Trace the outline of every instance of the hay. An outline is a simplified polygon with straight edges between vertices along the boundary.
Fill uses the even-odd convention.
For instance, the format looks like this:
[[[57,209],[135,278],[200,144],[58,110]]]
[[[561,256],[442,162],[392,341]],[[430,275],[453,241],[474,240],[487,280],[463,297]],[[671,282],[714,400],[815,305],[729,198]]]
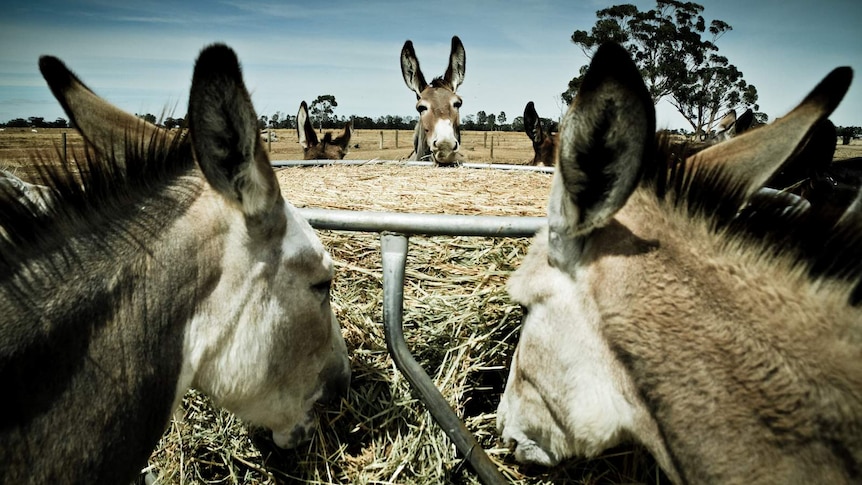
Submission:
[[[213,409],[207,398],[192,391],[185,397],[179,418],[174,420],[150,460],[150,469],[160,477],[160,483],[461,484],[479,484],[478,478],[430,416],[388,355],[382,325],[382,280],[379,236],[375,234],[317,231],[336,262],[337,274],[333,288],[333,307],[341,324],[351,358],[353,377],[350,393],[338,409],[321,410],[321,427],[311,444],[290,452],[276,448],[262,430],[249,428],[226,411]],[[506,296],[505,281],[524,256],[529,238],[412,237],[408,253],[404,302],[404,333],[410,350],[507,479],[519,484],[656,482],[656,466],[645,452],[629,449],[615,452],[599,460],[573,462],[552,471],[518,466],[498,440],[495,429],[495,414],[519,331],[520,311]],[[277,172],[284,194],[296,205],[339,209],[461,214],[544,216],[551,175],[540,173],[461,169],[437,169],[388,164],[357,167],[288,168]]]
[[[214,410],[207,398],[193,391],[185,397],[179,416],[172,423],[150,460],[150,470],[159,476],[159,483],[217,483],[404,484],[479,483],[478,478],[430,416],[388,356],[382,325],[382,282],[379,235],[319,230],[322,241],[336,261],[337,274],[332,291],[333,307],[341,324],[351,357],[353,376],[350,393],[338,409],[321,410],[321,427],[311,443],[295,451],[277,449],[262,430],[250,428],[224,410]],[[523,484],[557,483],[638,482],[656,476],[655,466],[645,452],[627,450],[612,458],[574,463],[552,470],[524,468],[515,464],[509,451],[500,445],[495,430],[495,413],[519,331],[520,311],[506,296],[505,281],[524,256],[529,238],[412,237],[409,245],[404,300],[404,331],[409,349],[508,480]],[[339,209],[464,214],[543,216],[551,176],[542,173],[457,169],[436,169],[389,164],[358,167],[289,168],[277,171],[284,194],[296,205]]]

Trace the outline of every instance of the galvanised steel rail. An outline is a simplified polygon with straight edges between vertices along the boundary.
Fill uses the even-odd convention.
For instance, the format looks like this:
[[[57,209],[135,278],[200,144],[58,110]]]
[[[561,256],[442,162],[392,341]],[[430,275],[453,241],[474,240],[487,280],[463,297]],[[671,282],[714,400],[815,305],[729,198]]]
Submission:
[[[490,216],[385,212],[338,210],[311,208],[302,208],[298,210],[314,228],[319,229],[364,232],[389,232],[402,234],[498,237],[522,237],[534,235],[546,222],[546,217]]]
[[[385,165],[435,167],[435,163],[428,161],[414,161],[370,159],[372,160],[274,160],[270,162],[272,166],[277,168],[294,167],[307,167],[341,165],[346,166]],[[451,168],[495,169],[502,170],[527,171],[550,173],[554,172],[554,167],[508,164],[480,163],[471,163],[467,162]]]
[[[366,232],[377,232],[381,234],[382,269],[383,279],[383,307],[384,331],[388,350],[398,368],[407,379],[435,420],[471,465],[485,485],[501,485],[507,483],[503,476],[442,395],[428,375],[411,354],[406,344],[403,333],[403,293],[409,234],[499,237],[522,237],[534,235],[547,221],[542,217],[474,216],[410,213],[370,212],[303,208],[298,211],[317,229]]]

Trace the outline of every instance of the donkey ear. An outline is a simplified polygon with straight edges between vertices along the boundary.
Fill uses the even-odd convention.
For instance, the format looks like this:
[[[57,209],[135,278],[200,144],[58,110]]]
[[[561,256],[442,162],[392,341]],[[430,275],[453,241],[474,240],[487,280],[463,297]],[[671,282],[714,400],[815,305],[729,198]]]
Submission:
[[[345,123],[343,134],[339,137],[344,141],[345,146],[348,144],[354,133],[354,126],[352,118],[351,120]]]
[[[737,119],[736,111],[732,109],[719,121],[717,126],[719,131],[725,131],[729,129],[733,126]]]
[[[549,206],[549,221],[551,232],[570,238],[584,235],[608,222],[625,203],[635,188],[640,178],[642,160],[651,149],[655,135],[655,117],[654,106],[637,68],[623,48],[615,44],[604,44],[596,52],[578,93],[560,126],[559,164],[554,178]]]
[[[279,186],[258,133],[258,120],[249,95],[244,85],[238,59],[230,48],[222,44],[213,44],[202,51],[195,65],[191,90],[189,97],[189,129],[193,147],[200,167],[211,186],[228,200],[238,205],[248,219],[265,215],[281,198]]]
[[[400,57],[402,74],[406,85],[418,95],[424,90],[427,84],[419,66],[419,62],[416,56],[412,41],[408,40],[403,46]]]
[[[302,100],[297,116],[297,132],[300,145],[305,149],[319,144],[318,139],[308,115],[308,108],[306,102]]]
[[[449,62],[447,69],[444,75],[444,79],[449,85],[454,93],[458,88],[464,80],[465,75],[466,53],[463,45],[458,36],[453,36],[451,44],[451,48]]]
[[[754,114],[752,109],[748,108],[743,114],[738,117],[735,123],[734,131],[736,135],[739,135],[746,131],[752,127],[754,123]]]
[[[841,67],[834,70],[824,78],[800,104],[788,114],[771,124],[750,131],[697,153],[687,160],[687,164],[697,170],[705,169],[709,170],[719,168],[742,187],[746,196],[750,196],[766,183],[802,146],[823,120],[827,118],[838,105],[846,93],[852,80],[852,69],[848,67]]]
[[[56,57],[42,56],[39,61],[40,70],[49,87],[74,126],[79,130],[85,140],[100,156],[112,158],[124,167],[126,152],[131,143],[142,143],[141,150],[145,152],[150,142],[156,139],[156,135],[164,135],[167,131],[119,109],[99,97],[83,83]]]
[[[530,101],[525,107],[523,119],[524,119],[524,125],[526,134],[533,142],[538,144],[542,142],[545,134],[541,124],[541,120],[534,106],[534,102]]]

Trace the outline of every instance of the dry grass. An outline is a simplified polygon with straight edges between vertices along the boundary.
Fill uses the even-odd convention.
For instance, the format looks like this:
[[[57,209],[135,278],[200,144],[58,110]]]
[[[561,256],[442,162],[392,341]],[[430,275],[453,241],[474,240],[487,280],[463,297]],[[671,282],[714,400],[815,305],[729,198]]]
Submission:
[[[337,275],[333,290],[333,303],[347,341],[354,373],[350,394],[340,407],[324,412],[321,429],[310,445],[294,452],[276,449],[262,431],[249,429],[225,411],[214,411],[204,396],[191,392],[186,397],[180,418],[174,421],[150,462],[166,483],[314,483],[405,484],[480,483],[470,468],[421,404],[387,353],[382,326],[382,280],[378,235],[322,231],[318,232],[337,263]],[[406,278],[404,324],[407,345],[445,397],[508,479],[518,484],[654,482],[658,473],[649,455],[637,449],[616,450],[599,460],[573,462],[553,470],[519,467],[496,440],[495,413],[519,330],[520,310],[507,299],[504,282],[523,257],[530,240],[523,238],[411,237]],[[284,193],[295,205],[344,209],[502,215],[544,215],[550,180],[549,174],[459,169],[437,169],[390,164],[355,167],[290,168],[277,171]]]
[[[150,459],[150,468],[160,483],[276,484],[285,483],[338,484],[403,484],[478,483],[478,479],[416,397],[388,355],[382,328],[382,280],[378,236],[370,234],[318,231],[338,266],[332,300],[351,355],[353,378],[349,395],[339,406],[321,412],[321,428],[311,444],[290,452],[276,448],[263,431],[247,426],[230,413],[213,407],[205,396],[190,391]],[[523,238],[416,237],[411,237],[405,291],[404,328],[408,346],[444,396],[507,478],[516,484],[611,483],[667,483],[648,454],[637,448],[619,448],[596,460],[574,460],[552,470],[519,466],[498,442],[494,426],[496,409],[519,333],[520,311],[506,296],[505,281],[523,257],[530,240]],[[492,215],[543,216],[551,177],[544,173],[410,167],[393,163],[353,167],[290,168],[277,171],[284,195],[296,205],[344,209]],[[27,177],[28,148],[60,142],[60,131],[44,130],[37,134],[0,132],[0,159],[5,167]],[[379,148],[379,131],[359,130],[350,159],[400,159],[410,154],[410,132],[399,132],[399,148],[394,147],[394,132],[384,132],[384,148]],[[530,157],[530,143],[523,133],[504,133],[495,138],[495,163],[525,163]],[[301,159],[299,147],[291,130],[281,130],[281,141],[272,144],[272,159]],[[463,142],[471,161],[492,161],[482,133],[465,133]],[[862,145],[855,141],[844,153],[844,157],[862,155]],[[71,132],[67,138],[72,147],[80,144],[80,136]]]

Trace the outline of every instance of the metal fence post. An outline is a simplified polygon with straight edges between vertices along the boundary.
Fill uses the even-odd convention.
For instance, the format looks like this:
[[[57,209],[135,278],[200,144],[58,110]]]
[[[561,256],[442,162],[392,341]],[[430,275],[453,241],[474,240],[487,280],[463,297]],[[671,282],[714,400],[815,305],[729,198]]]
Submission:
[[[429,376],[413,357],[407,348],[404,338],[402,325],[403,309],[403,290],[408,241],[407,236],[401,234],[381,233],[381,242],[383,283],[383,309],[384,329],[388,350],[398,368],[418,393],[434,419],[456,446],[459,451],[469,462],[482,481],[488,485],[507,484],[506,480],[433,383]]]

